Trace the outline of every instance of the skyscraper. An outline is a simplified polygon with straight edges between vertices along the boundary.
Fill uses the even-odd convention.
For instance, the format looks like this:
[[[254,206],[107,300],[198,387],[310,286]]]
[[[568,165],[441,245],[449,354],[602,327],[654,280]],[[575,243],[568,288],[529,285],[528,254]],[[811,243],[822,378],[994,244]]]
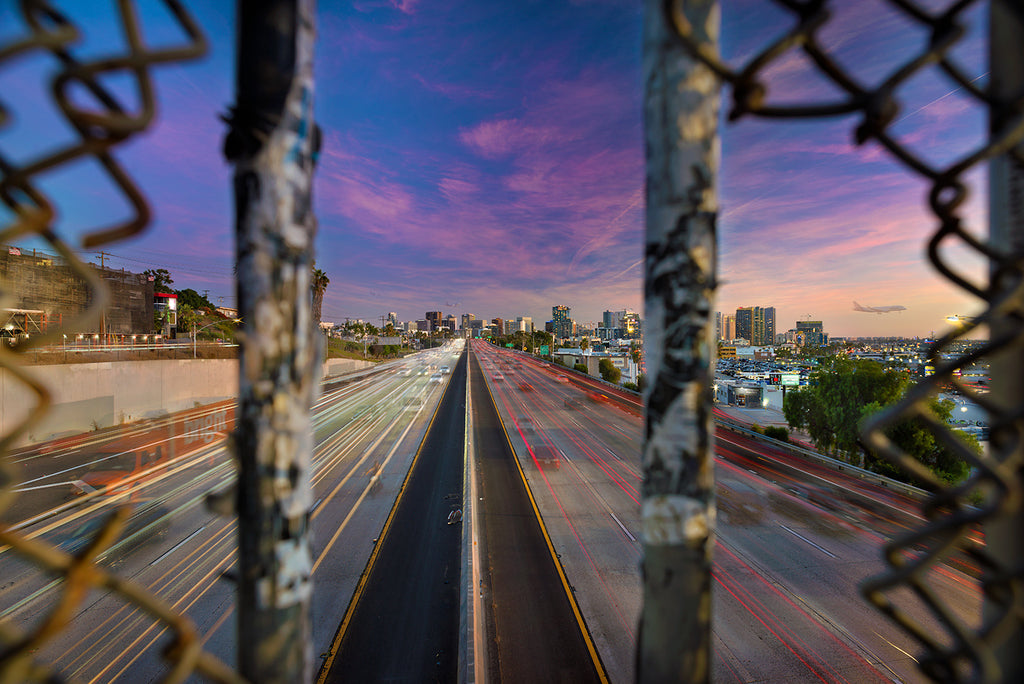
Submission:
[[[438,330],[442,325],[443,317],[441,311],[427,311],[424,318],[431,323],[431,330]]]
[[[571,318],[571,308],[563,305],[559,305],[552,307],[552,313],[553,333],[556,338],[569,338],[573,336],[573,322]]]
[[[765,323],[764,310],[760,307],[742,307],[736,310],[736,334],[738,338],[746,339],[752,346],[761,346],[767,343],[765,340]]]
[[[766,307],[763,309],[764,315],[764,338],[762,344],[769,345],[774,345],[776,341],[776,311],[775,307]]]
[[[736,314],[725,314],[723,317],[722,340],[731,340],[736,339],[737,335],[736,320]]]

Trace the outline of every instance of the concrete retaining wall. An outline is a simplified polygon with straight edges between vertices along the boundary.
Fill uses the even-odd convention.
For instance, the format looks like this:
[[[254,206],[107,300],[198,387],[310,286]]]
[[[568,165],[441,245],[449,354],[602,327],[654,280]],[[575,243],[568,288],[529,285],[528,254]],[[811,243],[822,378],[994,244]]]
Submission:
[[[42,441],[53,436],[87,431],[156,416],[236,396],[238,383],[237,360],[188,360],[136,361],[34,366],[25,369],[44,383],[52,392],[53,406],[41,424],[36,425],[22,443]],[[34,395],[9,372],[0,368],[0,429],[5,433],[26,416],[35,401]]]
[[[31,433],[19,440],[20,444],[42,441],[58,436],[88,431],[157,416],[238,396],[238,360],[184,359],[31,366],[25,369],[51,389],[53,404],[43,422],[33,427]],[[8,371],[0,368],[0,434],[4,434],[26,417],[36,400],[34,395]],[[324,378],[375,365],[371,362],[348,359],[330,359],[324,366]]]

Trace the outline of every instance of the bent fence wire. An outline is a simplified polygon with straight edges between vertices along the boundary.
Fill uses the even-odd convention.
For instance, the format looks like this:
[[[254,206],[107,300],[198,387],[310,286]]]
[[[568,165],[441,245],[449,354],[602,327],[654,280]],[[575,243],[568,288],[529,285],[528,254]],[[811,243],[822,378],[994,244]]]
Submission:
[[[778,0],[774,3],[792,14],[792,28],[737,68],[724,63],[686,17],[684,0],[663,0],[665,19],[691,54],[731,87],[731,121],[748,115],[785,120],[857,115],[853,136],[858,145],[873,140],[910,171],[930,183],[928,202],[938,222],[926,246],[927,259],[948,281],[981,300],[985,312],[935,342],[930,356],[937,361],[934,375],[921,381],[897,404],[867,420],[861,432],[865,444],[922,482],[930,494],[923,505],[924,523],[884,546],[888,570],[862,584],[864,596],[920,644],[919,668],[931,678],[943,681],[1014,681],[1021,676],[1022,590],[1021,518],[1024,507],[1022,480],[1022,401],[1019,360],[1024,339],[1024,278],[1022,272],[1021,142],[1024,135],[1024,66],[1020,46],[1024,37],[1024,12],[1019,4],[995,0],[990,5],[990,77],[983,88],[958,65],[951,52],[965,37],[964,16],[981,2],[960,0],[937,12],[907,0],[889,0],[885,4],[909,22],[925,48],[904,62],[891,65],[889,76],[873,87],[862,86],[818,40],[838,2]],[[890,131],[900,106],[899,92],[916,74],[935,67],[978,108],[989,114],[990,139],[947,166],[933,166]],[[964,624],[929,584],[929,573],[957,548],[972,557],[981,569],[976,584],[986,604],[977,624]],[[884,432],[908,417],[923,422],[941,444],[972,466],[969,479],[948,487],[917,460],[895,447]],[[796,49],[841,93],[835,100],[773,105],[765,75],[769,67]],[[988,411],[991,432],[989,452],[979,456],[928,410],[928,399],[950,386]],[[989,240],[980,239],[968,226],[962,209],[969,190],[964,175],[988,161],[993,197],[1005,196],[1005,208],[993,207]],[[977,285],[958,261],[945,255],[950,243],[972,251],[989,263],[989,283]],[[959,379],[960,369],[980,361],[992,362],[991,394],[982,394]],[[973,332],[987,332],[987,343],[958,357],[957,343]],[[909,600],[934,618],[941,630],[923,625],[906,610]],[[971,540],[980,528],[989,537],[985,546]]]
[[[14,350],[0,345],[0,366],[35,395],[35,402],[23,420],[0,438],[0,511],[11,505],[14,484],[7,453],[44,415],[51,402],[49,391],[19,361],[19,354],[60,340],[63,330],[79,330],[96,321],[109,302],[109,290],[98,273],[81,260],[56,230],[56,207],[37,184],[40,175],[85,159],[95,162],[132,207],[132,216],[123,222],[98,227],[83,238],[83,247],[97,247],[130,237],[145,229],[151,213],[139,188],[113,155],[114,149],[147,129],[154,118],[156,107],[151,67],[196,58],[207,52],[206,39],[180,1],[167,0],[163,2],[185,37],[179,45],[152,50],[143,44],[142,31],[134,2],[127,0],[118,2],[119,18],[127,48],[122,54],[80,61],[71,47],[81,38],[77,24],[43,0],[21,0],[19,9],[23,32],[0,44],[0,69],[20,59],[52,59],[57,66],[50,86],[58,109],[75,134],[73,140],[47,153],[16,164],[0,149],[0,195],[11,221],[0,227],[0,244],[20,238],[44,242],[87,282],[92,294],[89,308],[72,320],[65,319],[63,327],[23,341]],[[74,556],[5,528],[0,530],[0,547],[8,546],[46,571],[64,579],[52,612],[27,632],[7,622],[0,622],[0,682],[55,681],[61,676],[33,659],[31,653],[59,634],[94,587],[109,589],[161,622],[174,636],[165,655],[172,664],[164,681],[181,681],[196,671],[218,681],[238,681],[230,669],[202,650],[199,637],[191,623],[151,593],[102,569],[95,561],[98,555],[117,539],[129,511],[119,508],[86,549]],[[111,74],[128,74],[134,86],[138,101],[134,112],[100,81]],[[9,94],[0,95],[0,128],[10,124]],[[93,108],[84,107],[73,96],[75,90],[89,93]]]

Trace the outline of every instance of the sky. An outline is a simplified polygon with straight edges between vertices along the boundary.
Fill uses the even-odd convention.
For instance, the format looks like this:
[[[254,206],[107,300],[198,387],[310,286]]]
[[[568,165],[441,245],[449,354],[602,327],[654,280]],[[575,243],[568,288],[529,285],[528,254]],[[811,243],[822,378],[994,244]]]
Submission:
[[[531,316],[538,325],[551,318],[551,306],[567,304],[578,322],[598,322],[604,309],[643,311],[644,151],[642,120],[641,3],[633,0],[354,0],[319,0],[315,114],[325,136],[314,187],[317,264],[331,278],[323,306],[323,320],[375,319],[394,310],[402,321],[422,318],[427,310],[489,318]],[[719,279],[716,309],[728,313],[741,306],[776,306],[779,332],[804,319],[822,320],[832,336],[888,335],[923,336],[946,329],[946,316],[977,314],[982,306],[940,279],[924,259],[925,241],[936,225],[927,208],[927,184],[901,168],[876,144],[852,145],[856,116],[811,123],[747,118],[723,125],[719,201]],[[156,68],[160,116],[150,131],[115,152],[143,188],[154,210],[155,220],[144,236],[105,247],[105,263],[133,271],[166,267],[179,289],[190,287],[229,307],[234,304],[232,171],[220,153],[225,127],[220,118],[234,102],[234,2],[186,2],[211,42],[209,54],[199,61]],[[983,142],[986,116],[934,68],[905,84],[894,133],[933,164],[945,166]],[[875,84],[919,51],[930,36],[879,1],[837,2],[836,17],[819,36],[830,53],[863,85]],[[46,92],[53,63],[31,54],[0,68],[0,96],[13,118],[0,129],[0,152],[21,163],[72,139]],[[81,163],[41,177],[40,186],[55,198],[60,213],[55,229],[70,240],[127,215],[125,203],[90,163]],[[723,3],[722,54],[735,68],[781,35],[793,22],[767,0],[728,0]],[[766,75],[772,102],[835,100],[836,94],[796,51],[774,60]],[[54,2],[83,28],[76,56],[105,56],[125,42],[110,19],[116,2]],[[963,70],[985,83],[984,18],[980,9],[970,15],[969,37],[953,54]],[[159,1],[138,1],[146,44],[172,45],[182,38]],[[985,175],[974,174],[966,214],[970,228],[985,235]],[[23,25],[9,0],[0,0],[0,43],[22,34]],[[946,251],[958,266],[979,277],[983,264],[954,248]],[[906,311],[881,315],[853,311],[853,300],[868,306],[903,305]],[[109,84],[134,102],[126,80],[115,75]]]

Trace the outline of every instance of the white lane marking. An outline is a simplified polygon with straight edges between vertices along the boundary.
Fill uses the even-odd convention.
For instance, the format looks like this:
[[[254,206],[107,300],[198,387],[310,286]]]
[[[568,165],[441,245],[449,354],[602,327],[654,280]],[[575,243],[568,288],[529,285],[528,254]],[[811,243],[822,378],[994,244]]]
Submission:
[[[156,564],[185,544],[205,529],[205,525],[196,530],[170,549],[152,561],[149,565],[152,566]]]
[[[783,524],[779,523],[779,526],[805,542],[810,545],[826,554],[835,560],[839,557],[824,548],[803,536]]]
[[[635,536],[631,534],[619,519],[609,510],[609,514],[631,541],[635,543],[636,539]]]

